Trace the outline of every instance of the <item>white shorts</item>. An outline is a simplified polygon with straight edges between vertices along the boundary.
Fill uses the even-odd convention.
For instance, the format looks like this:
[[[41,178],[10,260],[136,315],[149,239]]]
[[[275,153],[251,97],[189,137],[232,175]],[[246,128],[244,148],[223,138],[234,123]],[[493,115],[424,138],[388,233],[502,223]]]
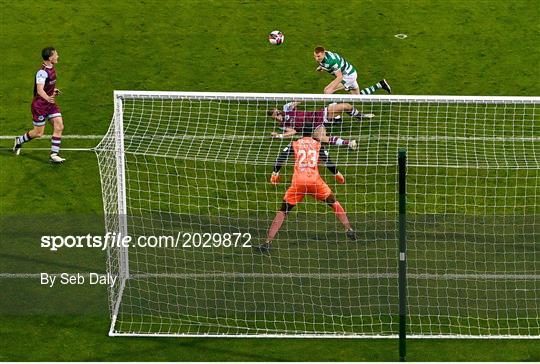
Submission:
[[[359,87],[358,83],[357,82],[357,73],[355,70],[355,72],[349,75],[343,75],[343,80],[340,82],[343,84],[344,88],[345,91],[349,91],[353,89],[358,89]]]

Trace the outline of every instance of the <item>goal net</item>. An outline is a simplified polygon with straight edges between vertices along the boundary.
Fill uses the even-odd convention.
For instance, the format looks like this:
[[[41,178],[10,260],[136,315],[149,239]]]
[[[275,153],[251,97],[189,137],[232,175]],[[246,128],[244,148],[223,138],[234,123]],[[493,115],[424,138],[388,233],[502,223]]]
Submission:
[[[398,223],[397,148],[408,149],[407,192],[408,332],[411,337],[540,337],[540,116],[539,97],[381,96],[152,92],[118,91],[114,93],[115,113],[108,132],[96,148],[102,185],[106,232],[131,236],[131,245],[108,248],[107,272],[120,278],[109,290],[112,335],[231,336],[285,336],[396,337],[398,330]],[[250,246],[262,243],[291,183],[294,155],[282,168],[280,185],[269,183],[277,155],[294,139],[272,139],[270,133],[279,129],[276,121],[266,113],[291,101],[301,101],[298,110],[320,111],[332,103],[349,103],[362,112],[376,114],[372,119],[357,120],[345,113],[341,120],[328,120],[327,134],[358,142],[358,150],[336,145],[326,145],[330,158],[346,178],[345,184],[339,184],[322,164],[319,171],[346,212],[358,239],[350,242],[331,207],[308,196],[290,212],[273,242],[269,256],[256,253]]]

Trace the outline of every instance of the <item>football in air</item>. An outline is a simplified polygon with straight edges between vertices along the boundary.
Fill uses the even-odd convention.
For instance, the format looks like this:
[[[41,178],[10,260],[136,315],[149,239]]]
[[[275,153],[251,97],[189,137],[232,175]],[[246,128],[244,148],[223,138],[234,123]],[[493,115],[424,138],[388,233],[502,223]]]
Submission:
[[[271,32],[268,37],[269,42],[274,45],[279,45],[283,43],[284,41],[284,34],[277,30],[275,30]]]

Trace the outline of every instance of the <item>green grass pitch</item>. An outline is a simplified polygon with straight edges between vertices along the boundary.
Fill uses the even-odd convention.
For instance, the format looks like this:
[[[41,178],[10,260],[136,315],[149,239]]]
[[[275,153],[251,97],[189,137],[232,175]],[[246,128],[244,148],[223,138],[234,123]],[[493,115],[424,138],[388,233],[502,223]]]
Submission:
[[[534,96],[540,94],[540,24],[540,8],[536,1],[349,1],[335,7],[327,1],[106,1],[82,2],[3,0],[0,43],[6,54],[1,67],[0,135],[19,135],[31,127],[29,104],[33,85],[32,78],[40,63],[40,49],[51,44],[59,50],[58,81],[63,94],[59,99],[66,126],[65,135],[104,135],[112,118],[113,89],[157,90],[320,93],[330,77],[314,72],[313,47],[320,44],[341,52],[359,68],[359,83],[365,87],[385,76],[391,83],[395,94],[508,95]],[[360,361],[397,361],[397,340],[282,339],[108,338],[109,321],[106,288],[89,286],[41,287],[35,278],[1,278],[0,360],[142,360]],[[94,153],[68,150],[62,153],[70,160],[63,167],[47,164],[48,140],[33,141],[18,159],[9,152],[13,140],[0,139],[0,273],[79,272],[104,272],[105,253],[89,249],[66,249],[52,253],[39,247],[39,236],[44,234],[103,233],[103,210],[97,161]],[[422,361],[540,361],[540,349],[536,340],[414,340],[408,342],[408,360]],[[62,148],[93,148],[97,140],[63,139]],[[276,28],[285,34],[285,43],[278,47],[268,45],[266,34]],[[406,33],[409,37],[399,41],[394,34]]]

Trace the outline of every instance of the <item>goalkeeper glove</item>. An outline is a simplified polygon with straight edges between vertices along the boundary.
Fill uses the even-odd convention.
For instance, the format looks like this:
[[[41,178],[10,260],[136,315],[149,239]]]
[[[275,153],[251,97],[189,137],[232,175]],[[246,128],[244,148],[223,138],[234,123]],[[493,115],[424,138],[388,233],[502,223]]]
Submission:
[[[277,185],[279,183],[280,179],[279,173],[277,172],[272,172],[272,175],[270,181],[272,184]]]
[[[345,183],[345,179],[343,175],[342,176],[341,172],[338,172],[338,173],[334,175],[334,176],[338,183],[343,184]]]

